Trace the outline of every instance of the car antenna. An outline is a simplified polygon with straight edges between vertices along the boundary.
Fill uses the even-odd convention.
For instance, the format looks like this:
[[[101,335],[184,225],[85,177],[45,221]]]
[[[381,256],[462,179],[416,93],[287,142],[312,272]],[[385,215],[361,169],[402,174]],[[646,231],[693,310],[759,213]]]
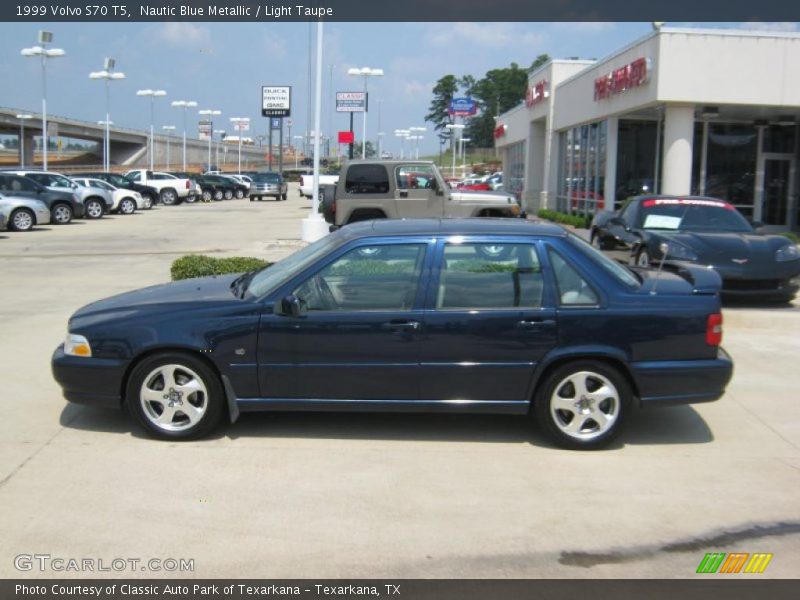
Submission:
[[[659,249],[662,254],[655,280],[652,290],[650,292],[651,296],[656,294],[657,287],[662,270],[669,250],[669,245],[665,242],[659,245]]]

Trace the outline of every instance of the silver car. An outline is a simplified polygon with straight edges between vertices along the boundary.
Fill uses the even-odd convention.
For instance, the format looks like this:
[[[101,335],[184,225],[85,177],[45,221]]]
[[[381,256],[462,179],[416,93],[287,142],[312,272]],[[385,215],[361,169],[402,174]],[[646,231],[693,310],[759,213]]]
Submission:
[[[47,171],[29,170],[13,170],[12,172],[29,178],[44,186],[56,191],[63,191],[69,188],[78,196],[79,200],[84,206],[84,216],[88,219],[98,219],[111,209],[113,202],[111,194],[105,190],[97,188],[80,186],[73,180],[61,174]]]
[[[0,230],[4,227],[14,231],[28,231],[37,225],[45,225],[50,223],[50,211],[45,203],[39,200],[16,196],[10,196],[0,193]]]

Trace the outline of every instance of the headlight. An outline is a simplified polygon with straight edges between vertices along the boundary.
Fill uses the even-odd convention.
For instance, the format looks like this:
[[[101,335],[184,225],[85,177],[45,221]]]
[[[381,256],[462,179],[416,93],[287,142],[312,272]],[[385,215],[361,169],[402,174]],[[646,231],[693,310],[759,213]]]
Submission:
[[[75,334],[67,334],[64,344],[64,353],[71,356],[90,357],[92,356],[91,348],[87,339],[83,336]]]
[[[800,258],[800,251],[798,251],[798,246],[795,244],[788,244],[776,250],[775,259],[778,262],[784,262],[794,260]]]
[[[694,252],[687,247],[673,242],[668,245],[667,256],[668,259],[674,259],[690,261],[696,261],[698,257]]]

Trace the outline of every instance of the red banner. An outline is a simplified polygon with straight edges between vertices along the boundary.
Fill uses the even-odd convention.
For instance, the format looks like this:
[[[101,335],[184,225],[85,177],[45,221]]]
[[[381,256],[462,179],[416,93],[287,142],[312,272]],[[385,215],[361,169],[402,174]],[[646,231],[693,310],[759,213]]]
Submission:
[[[354,132],[350,131],[338,131],[338,140],[339,144],[350,144],[354,142]]]

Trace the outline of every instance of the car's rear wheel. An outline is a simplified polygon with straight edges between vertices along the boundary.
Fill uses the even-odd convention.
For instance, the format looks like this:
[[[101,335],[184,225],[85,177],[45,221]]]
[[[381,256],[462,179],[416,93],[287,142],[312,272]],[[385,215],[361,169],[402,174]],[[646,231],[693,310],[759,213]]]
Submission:
[[[129,198],[125,198],[120,202],[119,209],[119,213],[127,215],[135,213],[136,206],[135,201]]]
[[[152,195],[148,194],[142,194],[142,195],[144,202],[144,206],[143,206],[145,210],[149,210],[152,209],[155,199]]]
[[[204,361],[192,355],[176,352],[164,352],[147,357],[136,365],[131,373],[126,390],[126,404],[129,411],[138,423],[151,435],[164,439],[193,439],[207,434],[219,423],[224,411],[224,392],[218,376]]]
[[[204,190],[202,193],[202,198],[204,202],[211,202],[213,198],[213,193],[209,190]]]
[[[221,201],[224,197],[224,193],[220,190],[216,190],[214,193],[214,199],[217,201]]]
[[[230,190],[226,190],[224,193],[224,198],[225,200],[229,200],[233,198],[233,192]]]
[[[65,204],[56,204],[51,210],[51,219],[53,223],[60,225],[69,224],[72,220],[73,216],[73,212],[71,207]]]
[[[610,249],[611,244],[602,237],[597,230],[598,229],[593,229],[590,236],[590,241],[591,245],[600,250],[606,250]]]
[[[35,223],[35,216],[31,210],[24,208],[19,208],[12,213],[9,220],[9,228],[14,231],[27,231],[31,230]]]
[[[539,424],[553,441],[563,447],[573,449],[594,449],[606,446],[619,434],[630,406],[632,394],[629,384],[618,370],[600,361],[583,360],[565,364],[551,372],[539,388],[534,403],[534,410]]]
[[[284,193],[283,195],[282,193],[281,199],[284,201],[288,200],[288,193]]]
[[[98,219],[102,217],[104,213],[104,208],[103,203],[99,200],[95,199],[91,199],[86,202],[85,207],[85,214],[88,219]]]
[[[164,205],[169,206],[176,204],[178,199],[177,192],[171,189],[162,190],[160,195],[161,201]]]
[[[245,194],[243,190],[239,189],[237,189],[235,194],[237,199],[241,199],[243,198]]]

